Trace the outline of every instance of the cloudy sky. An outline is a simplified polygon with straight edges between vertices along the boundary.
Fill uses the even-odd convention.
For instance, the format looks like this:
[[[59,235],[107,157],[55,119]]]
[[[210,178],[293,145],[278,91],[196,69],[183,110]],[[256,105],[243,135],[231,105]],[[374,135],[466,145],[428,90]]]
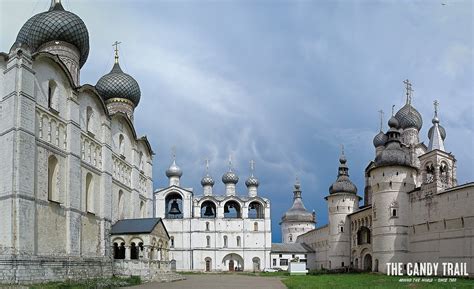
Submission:
[[[410,79],[415,90],[413,104],[425,118],[420,138],[427,144],[427,134],[433,114],[433,100],[439,100],[441,124],[447,129],[446,149],[454,153],[458,161],[458,180],[460,184],[474,180],[474,92],[473,1],[432,0],[420,1],[262,1],[136,1],[62,0],[66,9],[79,15],[87,25],[90,36],[90,55],[81,73],[81,82],[95,84],[99,77],[110,71],[113,61],[113,41],[121,41],[120,60],[122,68],[138,80],[142,93],[142,99],[135,113],[135,124],[138,132],[148,136],[156,153],[154,160],[155,189],[166,186],[167,182],[164,172],[171,160],[171,148],[176,145],[177,161],[184,171],[181,183],[201,193],[200,180],[204,172],[204,159],[211,159],[211,173],[217,181],[215,190],[223,194],[224,186],[219,180],[227,168],[227,159],[231,154],[240,177],[238,188],[241,195],[246,193],[245,180],[249,174],[249,160],[256,160],[256,173],[261,183],[259,194],[272,200],[273,241],[280,241],[279,219],[292,202],[292,188],[296,175],[301,179],[304,201],[307,208],[316,211],[319,226],[327,223],[327,208],[323,197],[328,194],[328,187],[336,178],[340,145],[344,144],[352,179],[363,193],[364,168],[374,156],[372,140],[379,128],[378,109],[386,112],[384,127],[393,103],[399,109],[405,102],[403,79]],[[0,51],[8,51],[23,23],[34,14],[47,10],[50,0],[0,0]]]

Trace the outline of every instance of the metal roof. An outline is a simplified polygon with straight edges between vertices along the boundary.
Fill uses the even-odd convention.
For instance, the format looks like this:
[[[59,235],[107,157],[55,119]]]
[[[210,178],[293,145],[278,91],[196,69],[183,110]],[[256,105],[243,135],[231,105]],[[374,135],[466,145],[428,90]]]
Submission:
[[[271,253],[313,253],[314,251],[313,249],[304,243],[272,243],[271,249]]]
[[[114,225],[112,225],[111,231],[111,235],[128,234],[151,233],[158,223],[162,222],[161,218],[144,218],[140,219],[126,219],[117,221]]]

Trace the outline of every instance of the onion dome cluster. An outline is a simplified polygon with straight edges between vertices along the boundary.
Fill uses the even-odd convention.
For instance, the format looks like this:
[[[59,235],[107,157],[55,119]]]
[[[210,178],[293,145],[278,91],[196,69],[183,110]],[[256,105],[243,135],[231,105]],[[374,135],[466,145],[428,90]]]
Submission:
[[[85,23],[75,14],[65,10],[60,2],[56,1],[51,6],[49,10],[35,15],[28,20],[19,31],[14,46],[24,44],[28,45],[33,52],[37,51],[42,45],[52,41],[63,41],[73,45],[78,49],[80,56],[79,64],[81,68],[85,63],[88,57],[89,51],[89,35]]]
[[[375,162],[376,166],[400,165],[411,166],[409,155],[401,146],[400,139],[399,121],[396,117],[392,116],[388,122],[389,127],[390,127],[387,133],[388,139],[385,145],[385,149],[376,157]]]
[[[136,80],[131,76],[123,72],[118,62],[116,62],[110,72],[99,79],[95,87],[98,92],[104,101],[107,101],[108,99],[119,98],[128,100],[132,102],[135,107],[137,106],[140,100],[141,94],[140,88]]]
[[[340,163],[338,171],[338,175],[336,180],[329,188],[329,193],[332,194],[344,192],[345,193],[351,193],[356,194],[357,192],[357,188],[352,182],[349,178],[348,169],[347,165],[346,164],[347,161],[344,155],[345,154],[342,154],[339,160]]]

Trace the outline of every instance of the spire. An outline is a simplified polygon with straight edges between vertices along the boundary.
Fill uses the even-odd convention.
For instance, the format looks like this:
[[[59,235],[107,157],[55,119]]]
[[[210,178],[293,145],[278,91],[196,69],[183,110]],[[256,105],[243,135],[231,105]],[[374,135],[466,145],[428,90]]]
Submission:
[[[116,47],[114,48],[115,54],[115,64],[118,64],[119,62],[119,55],[118,51],[119,53],[118,45],[122,43],[121,42],[115,41],[112,46]]]
[[[438,111],[438,107],[439,103],[436,99],[434,102],[434,117],[432,121],[433,125],[429,132],[429,140],[428,151],[432,151],[432,150],[436,149],[444,151],[445,150],[444,145],[444,139],[441,130],[442,130],[439,124]]]

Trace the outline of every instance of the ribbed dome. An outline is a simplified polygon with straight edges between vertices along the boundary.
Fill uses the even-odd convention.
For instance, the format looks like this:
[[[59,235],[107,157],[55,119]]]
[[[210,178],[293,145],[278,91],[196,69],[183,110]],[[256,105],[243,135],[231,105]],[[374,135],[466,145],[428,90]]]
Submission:
[[[246,180],[246,182],[245,183],[247,187],[253,186],[257,187],[259,186],[259,182],[257,178],[252,175]]]
[[[403,129],[411,128],[415,128],[419,131],[421,130],[422,126],[423,123],[421,114],[409,103],[406,103],[395,115],[399,123],[399,127]]]
[[[65,11],[61,3],[55,3],[48,11],[40,13],[30,18],[23,26],[18,33],[15,44],[23,43],[28,45],[33,51],[37,51],[40,46],[51,41],[63,41],[73,45],[80,51],[80,67],[82,67],[88,58],[89,50],[89,35],[85,24],[78,16],[71,12]]]
[[[388,138],[387,137],[381,130],[374,138],[373,140],[373,144],[376,148],[384,145]]]
[[[136,106],[139,104],[141,94],[139,86],[137,82],[134,78],[127,74],[122,71],[119,64],[115,63],[111,71],[107,74],[101,77],[98,81],[95,87],[103,99],[105,101],[112,98],[121,98],[129,100]]]
[[[233,171],[229,170],[229,171],[225,173],[222,177],[222,182],[225,184],[229,184],[227,183],[233,184],[237,184],[239,180],[239,177]]]
[[[170,167],[166,170],[166,175],[168,178],[173,177],[181,177],[183,173],[179,166],[178,167],[175,160],[173,160],[173,162]]]
[[[349,178],[348,172],[348,168],[346,164],[347,161],[344,154],[343,153],[339,159],[340,163],[338,171],[338,176],[336,180],[329,188],[329,193],[331,194],[343,192],[356,194],[357,192],[357,188],[352,182]]]
[[[205,186],[213,186],[215,183],[212,177],[208,174],[205,174],[207,175],[203,177],[201,181],[201,185],[204,187]]]

